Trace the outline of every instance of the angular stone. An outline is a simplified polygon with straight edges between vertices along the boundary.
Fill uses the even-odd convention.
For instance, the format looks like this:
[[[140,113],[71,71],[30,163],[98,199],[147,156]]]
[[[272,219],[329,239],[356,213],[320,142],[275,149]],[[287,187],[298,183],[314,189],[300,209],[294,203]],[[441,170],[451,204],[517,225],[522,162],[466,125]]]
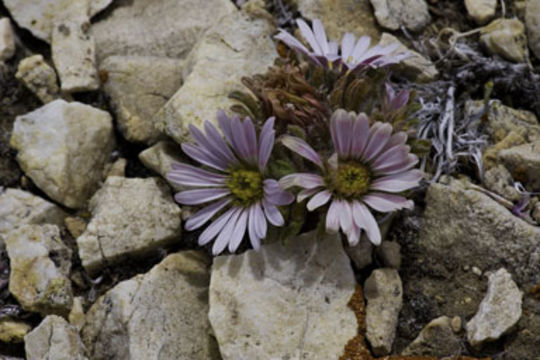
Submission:
[[[62,241],[59,228],[55,225],[25,225],[11,232],[5,240],[11,268],[9,290],[25,310],[38,312],[44,315],[51,314],[68,315],[73,299],[71,283],[69,277],[71,266],[71,251]]]
[[[174,59],[150,57],[120,56],[111,56],[101,63],[99,71],[107,73],[104,85],[104,90],[111,98],[112,105],[117,116],[118,126],[124,137],[128,140],[134,142],[154,143],[161,134],[151,121],[154,115],[182,85],[182,61]]]
[[[39,326],[25,336],[25,346],[26,358],[29,360],[40,360],[44,359],[57,360],[88,360],[84,353],[85,350],[76,328],[72,326],[63,318],[55,315],[50,315],[45,318]]]
[[[129,256],[144,256],[178,239],[181,232],[181,210],[173,200],[169,190],[163,181],[157,178],[127,178],[112,176],[107,178],[104,185],[90,200],[89,209],[93,215],[85,231],[77,240],[80,258],[85,269],[90,272],[94,272],[105,266],[117,263]]]
[[[497,0],[465,0],[465,5],[469,16],[473,18],[478,24],[484,24],[488,21],[492,19],[495,15],[497,4]]]
[[[100,85],[97,72],[95,65],[95,47],[93,38],[87,32],[87,27],[83,26],[79,22],[66,21],[55,23],[52,33],[52,58],[60,79],[62,91],[69,93],[83,91],[89,91],[98,89]]]
[[[127,1],[116,1],[120,4],[108,17],[94,24],[91,29],[96,41],[97,58],[99,62],[111,55],[135,55],[177,58],[183,58],[188,54],[200,36],[223,16],[236,11],[235,7],[230,0],[185,0],[181,1],[173,0],[139,0]]]
[[[525,28],[522,22],[516,18],[512,19],[497,19],[492,22],[481,30],[480,42],[486,47],[489,52],[500,56],[510,61],[517,62],[524,62],[527,55],[527,40],[525,32]]]
[[[508,149],[499,152],[499,159],[514,176],[514,178],[518,179],[529,188],[530,191],[536,192],[540,191],[540,140]]]
[[[423,0],[371,0],[371,3],[374,9],[374,13],[378,23],[383,27],[392,30],[397,30],[402,26],[412,31],[419,31],[428,24],[431,20],[428,9],[427,3]]]
[[[330,40],[340,43],[342,37],[346,32],[351,32],[358,37],[365,35],[369,36],[376,40],[380,37],[380,31],[375,20],[371,6],[370,0],[292,0],[292,2],[298,9],[303,16],[311,20],[318,19],[322,21],[328,36]]]
[[[405,356],[434,356],[439,357],[452,356],[461,353],[462,347],[462,342],[460,337],[456,335],[452,325],[452,321],[453,319],[446,316],[442,316],[433,320],[424,327],[416,339],[403,350],[401,354]]]
[[[509,171],[502,165],[497,166],[492,168],[485,172],[484,177],[484,184],[487,189],[505,198],[510,201],[514,202],[520,200],[522,196],[513,185],[514,181]]]
[[[102,10],[112,2],[112,0],[72,0],[68,1],[62,0],[3,0],[4,4],[18,24],[18,25],[31,31],[33,35],[42,40],[50,42],[52,29],[55,22],[68,19],[74,19],[82,17],[92,16]]]
[[[409,49],[399,41],[400,40],[388,33],[383,33],[380,40],[380,45],[387,45],[395,43],[399,43],[400,45],[394,52],[402,52],[406,51],[410,53],[410,57],[402,61],[394,67],[397,69],[395,71],[401,75],[412,80],[422,82],[429,82],[435,80],[439,74],[434,64],[428,59],[419,53]]]
[[[15,320],[10,320],[9,318],[5,318],[0,321],[0,341],[7,343],[19,343],[23,342],[25,336],[32,328],[29,324],[21,321]]]
[[[314,233],[307,233],[285,244],[277,243],[263,245],[260,251],[249,250],[242,254],[216,257],[213,262],[210,289],[210,308],[209,317],[217,339],[223,360],[252,359],[305,359],[318,360],[339,359],[348,341],[357,334],[357,321],[353,312],[347,305],[357,286],[351,266],[338,236],[333,235],[318,239]]]
[[[15,38],[11,24],[9,18],[0,18],[0,61],[4,61],[10,59],[15,53],[16,48],[15,43]]]
[[[149,272],[119,283],[96,301],[87,313],[85,326],[82,331],[82,337],[91,359],[96,360],[114,359],[145,360],[149,359],[172,360],[212,360],[220,358],[210,333],[210,327],[207,316],[208,310],[208,286],[209,282],[208,261],[201,252],[187,251],[170,255]]]
[[[56,99],[60,96],[55,70],[45,62],[42,55],[33,55],[20,61],[15,77],[19,80],[44,103],[48,103]]]
[[[372,263],[372,259],[373,247],[372,243],[368,240],[366,236],[362,236],[358,245],[354,246],[349,246],[345,247],[345,251],[353,262],[357,269],[362,269],[366,267]]]
[[[501,140],[490,146],[485,148],[483,154],[482,159],[484,167],[484,170],[489,170],[497,166],[500,162],[498,158],[499,153],[503,150],[507,149],[526,143],[525,138],[513,131],[510,131],[506,137]]]
[[[402,283],[397,270],[388,268],[375,269],[364,284],[364,294],[367,301],[366,312],[366,337],[371,345],[373,353],[378,356],[386,355],[391,352],[393,342],[395,337],[399,314],[402,306],[402,298],[403,294]]]
[[[434,259],[444,259],[461,267],[472,264],[483,270],[489,270],[499,266],[503,262],[515,276],[519,283],[534,282],[540,272],[540,228],[531,225],[514,215],[507,209],[483,193],[467,188],[467,182],[450,179],[447,184],[438,183],[430,185],[426,198],[426,208],[424,214],[424,221],[418,240],[419,252],[426,254]]]
[[[484,342],[496,340],[513,329],[521,317],[522,311],[522,299],[523,295],[506,269],[502,268],[488,276],[488,288],[486,296],[482,301],[476,314],[466,325],[467,331],[467,337],[470,344],[474,346],[482,345]]]
[[[399,270],[401,266],[402,259],[401,258],[401,252],[400,254],[401,247],[399,243],[395,241],[382,241],[382,243],[376,248],[376,252],[382,261],[385,267],[393,268]]]
[[[18,150],[17,159],[22,169],[34,182],[37,186],[53,199],[68,207],[75,208],[81,208],[96,189],[103,175],[103,170],[114,145],[113,129],[111,116],[106,112],[78,102],[67,103],[63,100],[56,100],[34,111],[16,118],[10,144],[14,148]]]
[[[526,0],[525,22],[527,30],[527,34],[529,43],[529,47],[537,58],[540,59],[540,0]]]
[[[3,238],[11,231],[21,226],[28,224],[55,224],[61,226],[64,218],[67,214],[58,206],[28,192],[17,189],[8,189],[0,194],[0,243],[3,244]]]
[[[268,19],[253,17],[246,13],[238,11],[224,17],[214,26],[207,31],[191,54],[186,66],[190,74],[184,79],[184,84],[157,114],[155,119],[157,127],[178,142],[182,142],[189,138],[188,129],[191,124],[201,126],[205,120],[217,123],[216,114],[219,109],[227,110],[236,102],[227,96],[232,90],[246,90],[241,81],[242,77],[265,72],[272,64],[277,55],[274,43],[271,37],[275,29]]]
[[[139,153],[138,157],[145,166],[165,178],[167,173],[172,170],[172,163],[177,162],[181,163],[186,161],[185,157],[181,156],[182,152],[180,146],[174,142],[170,141],[160,141],[153,146]],[[184,190],[187,188],[180,185],[170,183],[171,187],[176,191]]]

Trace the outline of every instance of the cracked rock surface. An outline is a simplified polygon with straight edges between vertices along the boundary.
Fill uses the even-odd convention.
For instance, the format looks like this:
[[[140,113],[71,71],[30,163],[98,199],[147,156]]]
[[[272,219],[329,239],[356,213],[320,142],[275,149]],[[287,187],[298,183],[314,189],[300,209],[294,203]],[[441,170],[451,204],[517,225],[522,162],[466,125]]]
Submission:
[[[221,256],[214,259],[210,288],[210,308],[209,317],[224,360],[251,359],[291,359],[338,360],[347,341],[355,336],[357,331],[357,319],[347,304],[357,286],[350,263],[338,237],[334,235],[318,239],[314,233],[308,233],[291,240],[286,246],[279,243],[262,246],[259,252],[251,250],[239,255]]]

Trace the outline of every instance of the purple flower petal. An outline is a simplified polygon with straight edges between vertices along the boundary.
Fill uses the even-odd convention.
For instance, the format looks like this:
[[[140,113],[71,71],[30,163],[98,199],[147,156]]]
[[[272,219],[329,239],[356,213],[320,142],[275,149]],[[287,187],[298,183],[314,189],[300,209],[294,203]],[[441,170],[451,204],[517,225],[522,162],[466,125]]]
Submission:
[[[310,212],[321,206],[325,204],[329,201],[331,197],[331,193],[327,190],[322,190],[324,191],[321,191],[311,198],[311,199],[307,204],[307,208]]]
[[[350,203],[349,202],[344,200],[340,200],[341,204],[340,205],[340,213],[339,218],[340,222],[340,226],[344,233],[347,234],[350,230],[353,225],[354,220],[353,219],[352,211],[352,207]]]
[[[297,198],[297,202],[299,203],[319,192],[321,190],[318,188],[314,188],[312,189],[304,189],[299,192]]]
[[[344,62],[347,62],[347,60],[351,55],[353,51],[355,44],[355,36],[351,33],[345,33],[342,39],[341,48],[341,55]]]
[[[228,250],[231,252],[235,252],[240,244],[245,234],[248,218],[248,210],[244,209],[239,215],[230,240],[228,244]]]
[[[350,246],[356,246],[359,242],[361,234],[361,229],[354,223],[353,223],[350,230],[346,235],[347,235],[347,239]]]
[[[234,208],[234,211],[231,216],[229,220],[218,235],[216,239],[212,248],[212,252],[214,256],[219,254],[227,247],[228,243],[232,240],[234,236],[238,236],[238,234],[234,234],[235,225],[236,225],[238,217],[242,213],[243,209],[241,208]]]
[[[406,133],[404,132],[398,132],[394,134],[393,134],[385,147],[383,151],[387,151],[388,149],[398,145],[405,145],[408,137]]]
[[[325,55],[323,51],[319,45],[312,31],[304,20],[298,18],[297,23],[302,35],[307,42],[308,42],[312,49],[314,53],[321,55]]]
[[[397,164],[403,163],[407,161],[407,157],[409,153],[410,148],[405,145],[397,145],[385,151],[378,156],[374,161],[371,168],[375,171],[381,171],[381,169],[388,168]]]
[[[233,141],[235,144],[236,149],[238,149],[240,157],[245,160],[250,161],[250,155],[248,140],[244,130],[244,126],[240,120],[236,115],[232,120],[232,125],[231,127],[233,131]]]
[[[219,186],[225,184],[226,178],[224,175],[213,173],[187,164],[173,163],[172,166],[173,170],[169,171],[166,176],[167,179],[172,182],[180,185],[195,186]]]
[[[392,106],[393,110],[398,110],[405,106],[408,103],[409,99],[409,91],[405,90],[401,90],[395,98],[394,98],[392,102]]]
[[[209,155],[198,147],[184,142],[181,146],[182,150],[190,157],[200,163],[218,170],[225,171],[228,164],[224,162],[217,160],[213,157]]]
[[[331,203],[327,212],[326,217],[326,231],[332,233],[336,233],[340,230],[339,229],[340,205],[339,200],[334,199]]]
[[[294,201],[294,195],[286,191],[283,191],[276,180],[272,179],[265,179],[264,182],[264,187],[265,199],[269,202],[274,205],[282,206],[290,204]]]
[[[203,153],[210,159],[222,166],[226,165],[236,160],[234,157],[232,159],[228,157],[225,153],[223,153],[219,147],[215,145],[215,143],[209,140],[195,125],[191,124],[189,127],[191,136],[194,138],[198,145],[198,149]]]
[[[368,49],[371,42],[371,38],[367,36],[363,36],[358,39],[358,40],[353,50],[352,55],[352,56],[355,61],[353,62],[357,62],[362,56],[366,51]]]
[[[315,38],[321,49],[323,54],[328,54],[329,52],[328,42],[325,30],[320,20],[318,19],[314,19],[312,23],[313,23],[313,30]]]
[[[380,230],[377,223],[375,219],[371,213],[366,206],[358,201],[353,201],[353,217],[356,225],[360,228],[365,230],[368,238],[374,245],[379,245],[381,242],[381,235]]]
[[[258,158],[258,147],[256,134],[255,129],[253,123],[249,117],[246,117],[243,124],[244,128],[244,132],[247,140],[249,152],[251,157],[256,158]]]
[[[339,109],[332,114],[330,128],[331,135],[334,145],[336,151],[340,157],[344,158],[348,157],[350,151],[352,140],[352,122],[349,114],[345,110]]]
[[[257,202],[257,203],[253,205],[254,209],[255,231],[256,235],[261,239],[266,237],[267,227],[267,223],[262,206],[261,202]]]
[[[292,151],[312,162],[321,168],[324,168],[322,161],[320,157],[315,150],[311,147],[303,140],[297,137],[287,135],[281,136],[281,141],[284,146],[288,148]]]
[[[188,205],[196,205],[219,199],[230,194],[230,191],[227,189],[213,188],[203,189],[188,190],[177,193],[174,197],[177,202],[181,204]]]
[[[411,209],[414,207],[414,203],[412,200],[408,200],[404,197],[390,194],[380,193],[375,192],[364,196],[362,199],[366,204],[375,210],[381,212],[390,212],[402,209],[404,208]]]
[[[375,123],[370,132],[370,136],[366,147],[363,154],[363,158],[367,161],[370,161],[375,158],[388,142],[390,138],[392,131],[392,125],[388,124]]]
[[[186,230],[191,231],[197,229],[203,225],[209,220],[218,212],[231,202],[231,198],[226,198],[216,202],[210,205],[205,207],[194,214],[188,219],[185,226]]]
[[[266,121],[262,128],[260,136],[259,152],[258,156],[259,168],[262,172],[266,167],[267,163],[270,157],[274,144],[275,137],[274,124],[275,117],[269,117]]]
[[[422,178],[422,174],[420,170],[415,169],[405,172],[387,176],[375,180],[371,186],[371,190],[378,190],[386,192],[399,192],[407,190],[416,187],[419,183]]]
[[[261,239],[265,236],[266,230],[266,218],[265,218],[259,203],[256,203],[249,208],[248,229],[249,238],[253,248],[257,251],[260,247]],[[264,226],[264,233],[261,231]]]
[[[205,120],[205,126],[204,124],[206,134],[210,141],[213,145],[215,149],[221,153],[230,163],[235,163],[238,161],[236,157],[227,144],[217,129],[209,122]]]
[[[217,235],[224,227],[228,222],[230,218],[237,208],[231,208],[224,213],[208,226],[199,237],[198,242],[201,246],[205,245],[214,239]]]
[[[351,150],[351,156],[357,158],[361,156],[364,149],[367,143],[369,134],[369,121],[367,117],[364,113],[360,113],[356,118],[353,125],[353,140]]]
[[[263,206],[266,217],[271,224],[275,226],[281,226],[285,223],[283,217],[277,207],[271,204],[265,200],[263,200]]]
[[[419,161],[417,156],[413,154],[408,154],[405,162],[394,165],[387,168],[381,166],[382,170],[377,171],[383,175],[392,175],[396,174],[401,173],[410,169],[415,166],[418,162]]]
[[[287,189],[293,186],[297,186],[308,189],[324,186],[324,182],[323,178],[319,175],[314,174],[310,173],[296,173],[288,175],[282,177],[279,181],[279,183],[283,189]]]
[[[286,31],[282,29],[279,29],[279,32],[274,38],[285,43],[288,46],[307,55],[310,51],[297,39]]]

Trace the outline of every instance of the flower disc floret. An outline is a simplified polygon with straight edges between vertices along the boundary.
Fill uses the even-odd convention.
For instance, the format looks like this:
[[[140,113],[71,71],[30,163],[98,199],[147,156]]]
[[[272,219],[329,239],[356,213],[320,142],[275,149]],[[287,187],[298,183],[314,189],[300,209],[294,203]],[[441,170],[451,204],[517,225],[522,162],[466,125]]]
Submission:
[[[258,171],[243,169],[239,169],[235,170],[232,170],[226,182],[227,186],[231,192],[235,203],[239,205],[248,206],[262,199],[264,195],[263,184],[263,175]]]
[[[362,164],[351,161],[338,166],[336,174],[334,178],[332,178],[335,191],[341,197],[348,199],[353,199],[365,194],[369,191],[369,186],[371,182],[371,173],[368,167]]]

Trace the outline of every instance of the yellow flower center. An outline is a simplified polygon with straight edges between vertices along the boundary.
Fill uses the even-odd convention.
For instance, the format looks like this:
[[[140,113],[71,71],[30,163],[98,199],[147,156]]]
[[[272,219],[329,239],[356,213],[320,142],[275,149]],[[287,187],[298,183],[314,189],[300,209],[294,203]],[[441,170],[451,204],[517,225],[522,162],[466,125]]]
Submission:
[[[256,171],[244,169],[232,170],[226,182],[227,186],[235,198],[235,201],[240,205],[247,206],[259,201],[263,196],[263,178],[262,174]]]
[[[346,198],[357,197],[365,194],[368,192],[371,181],[371,173],[367,167],[361,164],[355,163],[339,164],[334,182],[335,189],[338,194]]]

